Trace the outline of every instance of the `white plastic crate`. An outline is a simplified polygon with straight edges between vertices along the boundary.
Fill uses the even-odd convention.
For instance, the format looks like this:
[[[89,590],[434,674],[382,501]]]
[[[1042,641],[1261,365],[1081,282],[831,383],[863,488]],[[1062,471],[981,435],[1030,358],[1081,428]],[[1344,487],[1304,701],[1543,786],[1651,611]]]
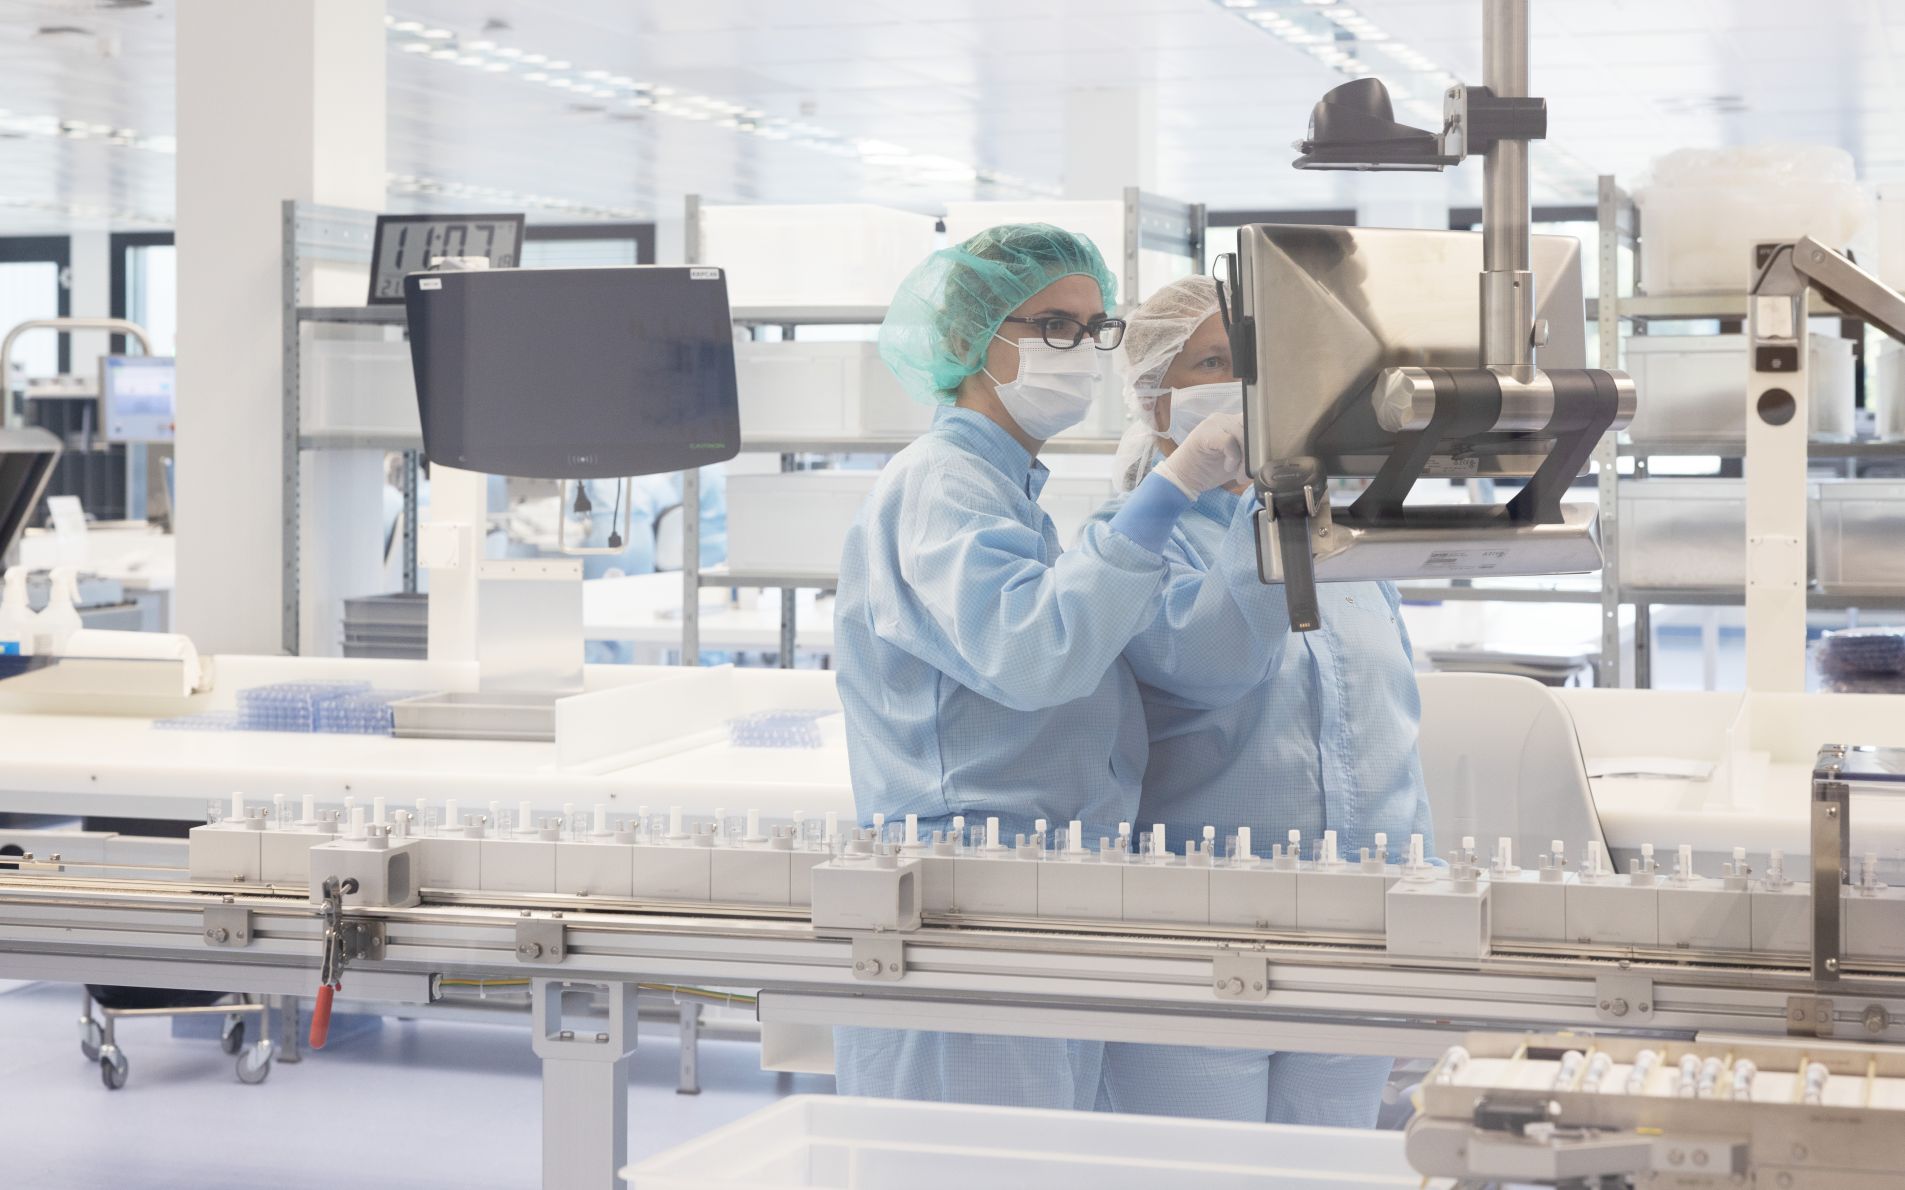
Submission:
[[[1005,223],[1044,222],[1086,237],[1094,243],[1118,283],[1117,300],[1127,311],[1166,284],[1195,270],[1190,258],[1151,248],[1140,249],[1137,278],[1126,276],[1125,245],[1125,213],[1123,199],[1102,200],[1048,200],[1013,202],[948,202],[945,220],[947,243],[958,243],[982,230]]]
[[[1888,340],[1880,350],[1872,386],[1868,391],[1869,403],[1875,410],[1875,431],[1880,438],[1905,439],[1905,347]],[[1905,271],[1905,261],[1899,266]]]
[[[1672,336],[1633,336],[1625,342],[1624,367],[1634,379],[1640,403],[1628,435],[1636,443],[1711,442],[1744,441],[1746,426],[1747,345],[1744,334]],[[1809,336],[1808,368],[1811,434],[1816,437],[1848,438],[1854,429],[1855,365],[1852,340],[1814,334]]]
[[[782,342],[745,342],[735,345],[742,437],[904,435],[920,433],[930,424],[932,408],[911,399],[879,356],[875,342],[786,341]]]
[[[1858,187],[1851,155],[1829,146],[1759,145],[1714,149],[1681,149],[1654,162],[1649,182],[1634,193],[1640,212],[1640,288],[1648,295],[1745,292],[1751,277],[1753,244],[1813,235],[1835,248],[1849,244],[1867,215],[1870,204]]]
[[[1449,1186],[1446,1180],[1425,1181],[1408,1167],[1402,1132],[1212,1122],[1110,1114],[908,1102],[829,1096],[793,1096],[622,1171],[633,1190],[782,1190],[904,1187],[908,1190],[971,1190],[975,1186],[1090,1186],[1094,1190],[1151,1190],[1165,1186],[1195,1186],[1202,1190],[1334,1190]]]
[[[1826,591],[1849,594],[1899,592],[1905,587],[1905,483],[1874,480],[1846,480],[1815,483],[1808,517],[1819,586]]]
[[[839,565],[845,537],[879,472],[838,470],[728,476],[727,483],[728,568],[734,572],[789,571],[804,573],[833,573]]]
[[[409,345],[394,328],[331,327],[306,324],[302,327],[300,421],[305,433],[382,434],[420,436],[421,430]]]
[[[1745,486],[1740,479],[1648,479],[1620,484],[1618,525],[1621,580],[1627,586],[1682,588],[1743,586],[1745,571]]]
[[[700,262],[725,268],[731,306],[886,306],[909,271],[934,249],[934,219],[925,215],[867,204],[824,204],[816,205],[702,206]]]

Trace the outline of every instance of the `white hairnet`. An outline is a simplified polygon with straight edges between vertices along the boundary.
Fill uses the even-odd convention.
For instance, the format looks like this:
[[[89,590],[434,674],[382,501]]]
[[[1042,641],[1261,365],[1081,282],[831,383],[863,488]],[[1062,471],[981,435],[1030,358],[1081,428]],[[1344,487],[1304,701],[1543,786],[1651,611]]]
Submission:
[[[1159,434],[1154,417],[1156,398],[1168,390],[1161,384],[1165,373],[1190,338],[1207,319],[1219,312],[1215,282],[1209,275],[1191,275],[1168,284],[1126,316],[1127,326],[1122,345],[1127,412],[1130,419],[1114,459],[1114,477],[1122,490],[1132,490],[1149,469],[1156,453]]]

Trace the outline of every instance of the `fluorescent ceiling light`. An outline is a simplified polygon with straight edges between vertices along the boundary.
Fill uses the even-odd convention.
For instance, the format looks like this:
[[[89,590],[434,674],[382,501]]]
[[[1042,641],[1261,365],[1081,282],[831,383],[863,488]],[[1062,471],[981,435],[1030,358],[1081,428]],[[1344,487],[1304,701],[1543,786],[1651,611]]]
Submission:
[[[897,183],[909,184],[927,181],[966,181],[1056,197],[1059,187],[882,142],[871,142],[876,148],[865,148],[846,134],[824,127],[770,115],[743,103],[707,95],[678,93],[675,88],[595,67],[576,73],[571,62],[484,40],[473,40],[459,48],[437,49],[394,35],[408,24],[422,28],[421,22],[399,21],[390,25],[394,42],[404,52],[483,69],[486,74],[510,75],[513,62],[537,68],[521,74],[523,81],[602,100],[620,100],[628,106],[677,119],[713,123],[740,134],[795,144],[813,151],[862,160],[862,164],[895,171]],[[1226,5],[1255,20],[1266,17],[1269,30],[1287,37],[1297,26],[1277,14],[1255,9],[1260,0],[1227,0]],[[455,36],[447,30],[430,29],[421,36],[445,41]],[[1332,54],[1341,52],[1324,43],[1321,48]]]

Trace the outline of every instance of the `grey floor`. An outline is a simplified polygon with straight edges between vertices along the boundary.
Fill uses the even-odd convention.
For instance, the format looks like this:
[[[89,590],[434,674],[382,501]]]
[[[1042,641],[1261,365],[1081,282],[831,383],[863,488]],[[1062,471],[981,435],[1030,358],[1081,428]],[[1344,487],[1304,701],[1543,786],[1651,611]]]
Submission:
[[[539,1184],[540,1090],[526,1027],[440,1022],[369,1021],[334,1033],[330,1047],[296,1065],[277,1066],[261,1086],[241,1086],[215,1040],[174,1036],[166,1020],[122,1021],[118,1036],[131,1064],[129,1084],[110,1092],[77,1048],[78,989],[66,985],[0,984],[0,1186],[53,1190],[257,1190],[318,1190],[349,1184],[386,1190],[530,1188]],[[701,1096],[675,1094],[677,1049],[670,1035],[644,1035],[631,1064],[630,1157],[644,1157],[747,1114],[786,1093],[831,1091],[832,1079],[761,1072],[757,1045],[704,1040],[701,1047]]]

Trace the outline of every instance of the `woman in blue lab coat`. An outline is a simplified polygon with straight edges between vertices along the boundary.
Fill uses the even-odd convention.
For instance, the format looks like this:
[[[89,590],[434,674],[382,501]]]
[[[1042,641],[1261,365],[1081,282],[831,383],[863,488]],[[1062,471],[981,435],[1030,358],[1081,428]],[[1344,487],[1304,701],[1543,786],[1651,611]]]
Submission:
[[[1419,707],[1412,654],[1393,584],[1363,582],[1320,585],[1321,627],[1305,634],[1274,630],[1267,650],[1229,610],[1208,600],[1172,599],[1126,652],[1139,681],[1150,748],[1137,821],[1166,823],[1171,839],[1194,838],[1208,823],[1224,834],[1249,825],[1256,840],[1281,839],[1293,827],[1308,841],[1334,829],[1342,854],[1354,855],[1384,832],[1392,857],[1418,832],[1433,855],[1429,806],[1416,747]],[[1105,1102],[1115,1110],[1284,1123],[1372,1126],[1391,1064],[1390,1059],[1112,1044],[1104,1057]],[[1115,473],[1126,491],[1173,454],[1204,420],[1241,411],[1241,395],[1211,278],[1193,275],[1167,286],[1131,315],[1125,343],[1127,397],[1134,419],[1119,452]],[[1251,524],[1259,502],[1241,484],[1205,492],[1178,522],[1164,550],[1174,585],[1212,571],[1229,572],[1232,582],[1257,582]],[[1264,668],[1246,689],[1215,683],[1198,653],[1222,645],[1227,634],[1232,648],[1262,660]],[[1118,516],[1122,496],[1101,509],[1099,520]]]
[[[1096,248],[1085,238],[1037,223],[996,227],[928,257],[901,286],[880,331],[880,354],[911,394],[938,407],[931,429],[888,462],[845,541],[835,612],[837,664],[859,818],[917,816],[922,833],[996,814],[1009,838],[1041,817],[1057,825],[1081,819],[1090,838],[1110,833],[1135,810],[1147,744],[1136,684],[1120,654],[1159,613],[1168,571],[1161,551],[1174,522],[1198,494],[1242,475],[1241,419],[1213,421],[1136,485],[1117,513],[1090,527],[1065,551],[1036,499],[1049,473],[1036,457],[1046,440],[1085,418],[1103,376],[1098,354],[1118,345],[1123,324],[1107,318],[1115,285]],[[1095,1106],[1102,1044],[846,1027],[836,1035],[838,1087],[845,1094],[1081,1109]]]

